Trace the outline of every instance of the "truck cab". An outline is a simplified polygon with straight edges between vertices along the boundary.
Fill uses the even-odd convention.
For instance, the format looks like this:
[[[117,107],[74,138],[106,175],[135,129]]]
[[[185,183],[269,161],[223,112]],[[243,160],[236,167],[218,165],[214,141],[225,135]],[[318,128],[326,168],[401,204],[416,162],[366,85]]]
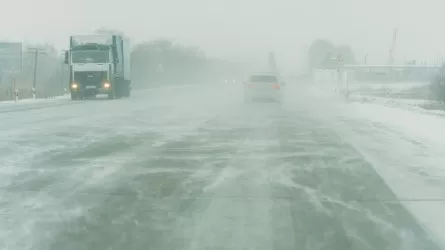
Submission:
[[[124,97],[129,97],[131,89],[130,86],[131,82],[130,73],[130,52],[128,44],[121,36],[111,35],[93,35],[89,36],[72,36],[70,43],[70,50],[65,53],[65,63],[70,64],[70,78],[69,87],[71,94],[73,100],[83,99],[101,94],[107,94],[109,99]]]

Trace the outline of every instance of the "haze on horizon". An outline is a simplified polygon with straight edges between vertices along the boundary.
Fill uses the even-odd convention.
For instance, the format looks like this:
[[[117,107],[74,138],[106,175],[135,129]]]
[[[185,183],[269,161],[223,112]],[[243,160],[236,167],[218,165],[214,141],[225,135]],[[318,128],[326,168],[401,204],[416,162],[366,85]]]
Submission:
[[[411,59],[435,61],[438,56],[445,55],[445,36],[439,31],[442,8],[445,4],[438,0],[417,1],[413,0],[322,0],[306,1],[284,0],[191,0],[185,1],[175,0],[78,0],[74,1],[60,0],[7,0],[8,10],[0,14],[0,39],[14,41],[21,40],[27,43],[51,43],[62,49],[67,47],[69,35],[89,33],[98,28],[105,27],[122,30],[136,42],[160,38],[170,38],[189,45],[199,46],[209,55],[226,59],[245,61],[265,60],[268,51],[275,51],[279,64],[285,64],[287,68],[302,66],[306,61],[305,51],[315,38],[326,38],[337,44],[349,44],[353,49],[359,62],[368,53],[368,63],[386,63],[394,27],[399,29],[396,51],[396,61],[401,62]]]

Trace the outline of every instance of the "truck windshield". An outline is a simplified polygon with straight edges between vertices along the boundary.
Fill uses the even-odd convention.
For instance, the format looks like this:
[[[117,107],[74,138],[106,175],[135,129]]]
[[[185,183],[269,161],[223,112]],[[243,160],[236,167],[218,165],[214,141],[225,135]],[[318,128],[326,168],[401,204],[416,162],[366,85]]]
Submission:
[[[107,51],[72,51],[72,62],[75,63],[107,63],[110,61],[109,58],[109,52]]]

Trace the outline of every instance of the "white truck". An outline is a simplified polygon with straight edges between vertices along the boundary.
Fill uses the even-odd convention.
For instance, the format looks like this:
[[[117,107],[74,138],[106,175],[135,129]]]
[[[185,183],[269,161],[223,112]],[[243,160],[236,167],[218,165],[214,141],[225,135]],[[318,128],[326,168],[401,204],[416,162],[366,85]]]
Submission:
[[[107,94],[109,99],[112,99],[130,96],[131,88],[131,48],[128,40],[120,35],[79,35],[70,37],[70,49],[65,52],[65,63],[70,66],[70,77],[69,86],[72,101],[96,96],[98,94]]]

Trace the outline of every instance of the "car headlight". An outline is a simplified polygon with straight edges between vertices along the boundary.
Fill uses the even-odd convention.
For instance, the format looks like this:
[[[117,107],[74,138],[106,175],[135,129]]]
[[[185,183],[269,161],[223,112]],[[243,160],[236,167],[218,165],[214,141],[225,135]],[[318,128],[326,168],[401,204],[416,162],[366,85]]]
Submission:
[[[78,88],[78,84],[76,83],[72,83],[71,86],[72,89],[77,89]]]
[[[104,88],[108,88],[112,85],[108,82],[106,82],[103,84]]]

